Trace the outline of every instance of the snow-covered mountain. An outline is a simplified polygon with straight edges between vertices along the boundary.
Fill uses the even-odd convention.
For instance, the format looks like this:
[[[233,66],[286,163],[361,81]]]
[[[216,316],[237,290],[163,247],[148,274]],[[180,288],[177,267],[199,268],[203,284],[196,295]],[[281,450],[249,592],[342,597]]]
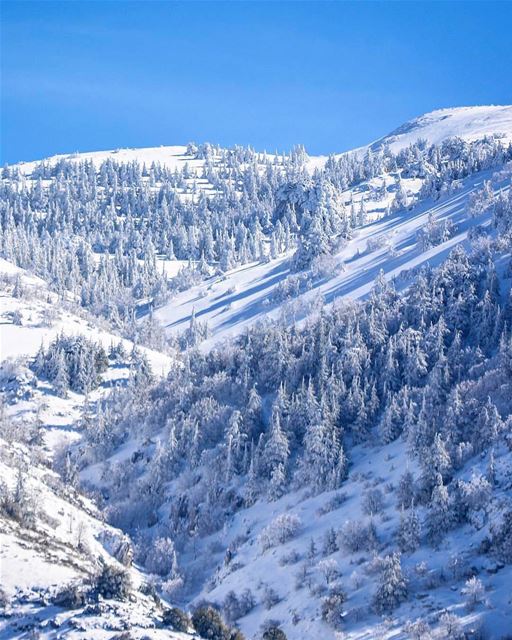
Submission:
[[[145,586],[146,578],[131,562],[131,541],[122,532],[107,525],[93,502],[77,493],[65,478],[48,469],[34,443],[8,441],[1,438],[0,483],[2,490],[2,511],[0,515],[0,561],[1,591],[0,638],[7,639],[34,637],[43,638],[66,637],[78,639],[112,637],[108,634],[131,629],[133,637],[184,640],[189,635],[173,632],[172,627],[165,623],[165,607],[153,599]],[[128,604],[115,590],[116,578],[121,578],[131,593],[131,600]],[[111,597],[99,584],[98,576],[110,576]],[[104,601],[97,602],[94,590],[100,588]]]
[[[352,152],[329,157],[308,157],[300,146],[282,157],[206,144],[73,154],[4,168],[0,187],[1,447],[0,465],[1,577],[6,614],[0,616],[0,638],[21,637],[28,632],[46,637],[106,638],[129,629],[134,638],[185,638],[180,629],[223,640],[240,638],[228,624],[254,640],[318,638],[505,638],[512,625],[510,540],[512,517],[512,341],[511,255],[512,245],[512,107],[465,107],[432,112],[409,122],[379,140]],[[197,611],[191,621],[171,605]]]

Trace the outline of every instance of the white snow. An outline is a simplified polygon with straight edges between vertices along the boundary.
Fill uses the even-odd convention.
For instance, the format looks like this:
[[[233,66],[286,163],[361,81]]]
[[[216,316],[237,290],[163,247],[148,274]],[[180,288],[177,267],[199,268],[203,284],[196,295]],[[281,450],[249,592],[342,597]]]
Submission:
[[[65,486],[60,486],[57,474],[35,461],[29,449],[22,445],[0,439],[0,483],[12,489],[16,482],[18,468],[23,468],[27,489],[33,496],[36,512],[36,521],[33,527],[27,528],[0,513],[0,587],[11,602],[0,617],[0,636],[2,640],[27,637],[27,630],[33,626],[38,629],[37,638],[56,638],[55,629],[59,628],[58,637],[75,639],[96,638],[112,638],[112,632],[130,628],[134,638],[150,637],[156,640],[184,640],[190,636],[165,629],[154,629],[155,623],[161,613],[151,598],[141,594],[138,589],[145,578],[135,565],[129,569],[134,596],[129,603],[102,601],[101,605],[84,616],[83,608],[61,610],[42,598],[58,592],[67,584],[87,579],[101,569],[101,560],[109,564],[118,564],[112,553],[126,538],[122,532],[104,523],[99,512],[92,502]]]
[[[145,148],[131,148],[89,152],[79,152],[68,154],[61,154],[50,157],[48,160],[52,165],[61,160],[92,161],[96,167],[109,158],[120,163],[128,163],[136,161],[142,164],[146,164],[148,169],[153,162],[158,163],[173,170],[177,168],[182,168],[187,162],[190,168],[198,168],[202,166],[203,162],[185,154],[187,150],[186,146],[165,146]],[[38,161],[32,161],[30,162],[23,162],[19,164],[21,170],[28,175],[31,173]]]
[[[65,306],[59,305],[57,295],[52,293],[44,281],[0,258],[0,279],[3,275],[20,276],[25,295],[18,299],[13,297],[11,292],[4,288],[0,288],[0,316],[2,323],[0,335],[0,361],[8,358],[33,357],[41,345],[47,346],[58,334],[63,333],[67,335],[83,335],[89,339],[102,344],[106,350],[110,345],[122,341],[126,351],[131,351],[134,343],[99,328],[98,324],[65,309]],[[141,346],[156,375],[166,375],[170,367],[171,359],[168,355]],[[15,311],[20,311],[22,315],[22,325],[17,325],[7,320],[9,314]],[[183,261],[167,261],[164,267],[171,272],[178,271],[180,267],[176,264]]]
[[[327,585],[317,565],[327,558],[322,553],[323,537],[328,529],[338,530],[348,520],[361,520],[368,523],[370,518],[361,511],[362,492],[369,487],[379,487],[384,495],[384,508],[381,514],[374,516],[381,548],[391,541],[399,522],[400,512],[396,507],[396,496],[385,489],[392,484],[396,487],[404,470],[402,462],[406,459],[406,443],[398,441],[386,446],[356,448],[352,450],[352,467],[349,479],[338,492],[325,492],[317,496],[308,497],[307,490],[293,492],[274,502],[260,501],[235,515],[228,530],[203,541],[197,557],[208,558],[208,565],[213,564],[213,579],[198,597],[221,603],[230,589],[239,594],[248,586],[261,603],[265,585],[272,587],[282,600],[268,611],[260,604],[240,621],[242,630],[250,636],[264,618],[281,620],[289,638],[318,638],[334,640],[340,636],[320,620],[318,615],[319,599],[310,589],[315,585]],[[342,583],[350,594],[346,604],[348,623],[342,637],[348,640],[371,640],[378,638],[401,640],[409,637],[403,631],[404,621],[428,617],[430,612],[448,609],[468,625],[476,618],[475,614],[466,610],[457,580],[449,577],[435,585],[435,576],[443,572],[449,575],[448,562],[471,538],[475,548],[486,532],[467,525],[449,534],[439,550],[422,546],[415,553],[402,555],[402,564],[417,595],[401,606],[399,614],[384,620],[371,612],[370,605],[377,577],[363,568],[363,562],[370,559],[371,553],[363,551],[351,553],[343,548],[327,556],[338,565]],[[512,577],[510,565],[494,573],[495,563],[484,556],[471,559],[484,582],[492,584],[492,599],[494,608],[481,607],[479,611],[480,621],[489,620],[489,638],[499,639],[512,627],[512,614],[506,585]],[[263,551],[257,541],[258,534],[278,515],[285,513],[298,515],[303,524],[297,536],[288,542]],[[219,548],[227,549],[237,539],[241,541],[229,564],[225,565],[223,553],[211,553],[216,541]],[[341,505],[324,514],[321,509],[336,495],[345,495]],[[298,553],[298,561],[285,565],[281,559],[293,550]],[[415,566],[424,561],[429,569],[423,578],[416,574]],[[308,568],[308,576],[303,580],[295,579],[304,563]],[[309,544],[313,538],[317,552],[313,559],[308,559]],[[504,466],[511,464],[512,454],[508,451],[499,463]],[[298,613],[299,621],[293,625],[292,615]],[[356,619],[358,609],[361,613],[361,620]],[[481,471],[485,473],[485,459]],[[423,517],[423,508],[418,509]],[[355,585],[356,575],[359,586]]]

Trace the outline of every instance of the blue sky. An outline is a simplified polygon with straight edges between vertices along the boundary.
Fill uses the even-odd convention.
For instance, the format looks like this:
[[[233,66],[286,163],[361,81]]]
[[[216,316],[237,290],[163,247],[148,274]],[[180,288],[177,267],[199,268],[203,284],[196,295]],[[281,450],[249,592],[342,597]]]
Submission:
[[[1,163],[35,159],[56,153],[125,147],[209,141],[224,145],[249,144],[263,151],[284,150],[302,142],[311,154],[343,151],[381,136],[404,121],[432,109],[459,105],[512,103],[512,2],[190,2],[124,1],[12,2],[2,1],[1,88]]]

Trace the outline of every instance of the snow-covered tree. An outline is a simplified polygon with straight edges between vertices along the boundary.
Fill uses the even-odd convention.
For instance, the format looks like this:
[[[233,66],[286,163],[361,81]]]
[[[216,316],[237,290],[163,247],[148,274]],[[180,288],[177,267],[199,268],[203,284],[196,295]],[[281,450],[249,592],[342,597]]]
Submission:
[[[376,612],[380,614],[391,612],[407,599],[408,593],[407,582],[402,572],[400,555],[397,553],[384,557],[382,571],[377,588],[374,594],[372,602]]]
[[[420,520],[414,508],[413,508],[406,512],[402,510],[401,514],[399,527],[397,533],[397,543],[399,548],[402,553],[412,553],[417,550],[420,544],[421,530],[421,525]]]

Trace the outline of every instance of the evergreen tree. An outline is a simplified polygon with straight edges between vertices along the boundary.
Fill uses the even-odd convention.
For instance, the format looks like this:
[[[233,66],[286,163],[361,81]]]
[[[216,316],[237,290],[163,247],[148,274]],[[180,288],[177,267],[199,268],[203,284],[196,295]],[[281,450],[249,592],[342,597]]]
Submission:
[[[55,391],[57,395],[63,398],[67,398],[69,387],[69,376],[67,364],[62,350],[59,350],[56,355],[53,362],[53,380],[52,380]]]
[[[446,446],[440,434],[436,433],[432,446],[425,449],[421,457],[422,474],[421,479],[421,489],[424,495],[430,495],[438,480],[439,475],[445,480],[451,469],[452,465],[450,456]]]
[[[323,422],[319,424],[308,425],[304,439],[304,453],[299,465],[296,477],[299,483],[309,484],[318,492],[328,489],[336,489],[344,476],[344,469],[340,472],[338,465],[342,451],[334,427]],[[342,457],[342,465],[345,462]]]
[[[446,533],[452,528],[454,521],[453,505],[446,487],[443,483],[442,476],[438,474],[437,479],[437,483],[432,492],[432,495],[426,519],[426,527],[427,537],[433,546],[437,546],[441,541]]]
[[[270,430],[269,436],[264,448],[264,458],[266,466],[268,470],[269,477],[272,477],[273,472],[281,465],[285,470],[288,460],[289,452],[289,446],[288,439],[281,427],[279,413],[275,408],[272,414]]]
[[[397,489],[397,507],[401,509],[408,509],[413,503],[415,492],[415,484],[413,475],[408,468],[401,477]]]
[[[402,553],[412,553],[418,549],[420,542],[421,528],[420,521],[413,507],[407,512],[402,510],[400,519],[400,523],[397,535],[397,543],[399,548]]]
[[[284,464],[280,463],[272,470],[271,475],[268,492],[268,498],[273,501],[278,499],[284,495],[286,486],[286,475],[285,471]]]
[[[402,572],[400,556],[397,552],[386,556],[383,562],[383,568],[377,589],[373,597],[373,607],[378,614],[390,613],[406,600],[408,595],[407,582]]]

